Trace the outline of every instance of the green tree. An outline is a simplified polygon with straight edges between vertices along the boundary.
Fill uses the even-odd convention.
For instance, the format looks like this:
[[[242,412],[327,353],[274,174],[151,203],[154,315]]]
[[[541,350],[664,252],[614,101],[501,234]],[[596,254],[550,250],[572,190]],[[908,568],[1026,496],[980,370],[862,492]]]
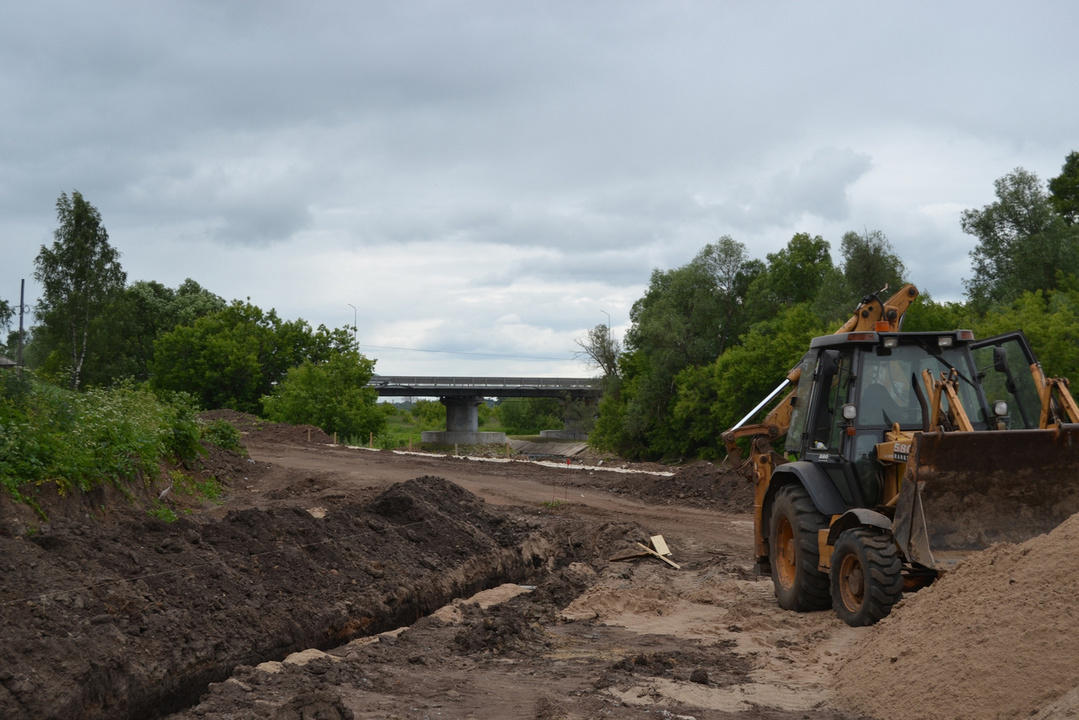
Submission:
[[[10,344],[9,330],[12,318],[14,314],[14,310],[7,301],[0,299],[0,337],[4,342],[0,344],[0,351],[12,352],[5,346]]]
[[[1060,175],[1049,180],[1050,200],[1057,213],[1064,219],[1066,223],[1073,226],[1079,224],[1079,152],[1073,151],[1067,156]]]
[[[600,416],[589,440],[597,447],[617,451],[629,457],[660,457],[678,442],[670,436],[669,415],[675,389],[675,377],[686,367],[710,364],[745,329],[746,296],[751,286],[763,270],[763,263],[748,258],[744,247],[727,236],[704,248],[687,265],[671,270],[654,270],[646,294],[634,304],[630,314],[632,325],[625,338],[626,350],[619,358],[617,382],[610,383],[600,404]]]
[[[161,336],[181,325],[190,325],[198,318],[224,309],[227,305],[222,298],[204,289],[194,280],[188,279],[175,290],[155,281],[138,281],[126,287],[117,300],[102,333],[108,340],[102,352],[99,375],[87,380],[99,384],[107,384],[119,378],[129,377],[143,382],[149,378],[153,357],[154,342]]]
[[[267,312],[247,302],[234,301],[224,309],[196,319],[191,325],[180,325],[160,336],[154,343],[150,382],[155,388],[187,392],[198,398],[202,406],[209,409],[228,408],[255,413],[261,409],[261,397],[271,394],[274,384],[284,380],[289,368],[300,365],[306,360],[316,364],[328,361],[330,356],[353,348],[351,332],[343,328],[329,330],[322,326],[314,331],[304,320],[284,321],[272,309]]]
[[[977,321],[972,328],[977,336],[983,338],[1019,329],[1023,330],[1047,374],[1079,380],[1079,289],[1070,287],[1050,292],[1044,291],[1025,292],[1009,305],[996,306]]]
[[[751,259],[744,245],[727,236],[722,236],[717,242],[705,246],[693,260],[702,266],[711,277],[717,297],[719,331],[718,344],[719,354],[745,330],[745,303],[749,288],[754,279],[764,271],[764,265],[760,261]]]
[[[419,425],[421,430],[432,430],[445,429],[447,414],[445,405],[438,401],[426,400],[418,400],[413,405],[411,409],[411,413]]]
[[[1056,289],[1060,272],[1066,275],[1079,273],[1079,229],[1068,225],[1055,209],[1040,180],[1034,173],[1019,168],[995,182],[997,200],[979,210],[966,210],[961,214],[963,231],[978,238],[978,244],[971,253],[974,275],[966,283],[968,297],[978,310],[983,312],[994,303],[1008,304],[1026,291]]]
[[[754,325],[744,337],[742,344],[733,347],[707,366],[686,369],[677,378],[677,398],[672,413],[672,422],[680,444],[672,453],[681,456],[717,457],[722,451],[721,435],[780,384],[808,349],[811,339],[829,332],[805,302],[782,311],[777,317]]]
[[[607,325],[601,323],[586,332],[585,338],[576,338],[575,342],[581,349],[577,357],[584,357],[590,366],[601,370],[606,378],[613,378],[618,376],[618,359],[622,351],[621,344],[617,339],[612,337],[610,329]]]
[[[345,350],[332,353],[327,361],[316,363],[309,359],[288,370],[285,379],[274,388],[271,394],[262,398],[265,416],[270,420],[295,424],[313,424],[329,433],[336,433],[343,438],[364,438],[382,431],[386,422],[386,414],[379,410],[377,389],[366,386],[373,374],[375,362],[361,355],[356,350]]]
[[[819,236],[812,237],[807,233],[799,233],[794,235],[785,248],[777,252],[766,255],[767,265],[753,280],[747,294],[750,322],[758,322],[773,317],[783,309],[801,303],[814,301],[827,280],[834,276],[834,267],[830,254],[830,244]]]
[[[957,302],[936,303],[927,292],[922,292],[917,299],[908,309],[903,319],[902,330],[908,332],[935,331],[961,329],[973,329],[976,321],[974,312],[968,305]]]
[[[640,456],[656,443],[655,433],[661,432],[674,390],[674,378],[685,366],[710,362],[721,350],[720,340],[722,312],[709,270],[700,263],[692,262],[683,267],[668,271],[654,270],[647,293],[633,305],[630,315],[632,325],[626,336],[627,353],[622,354],[620,369],[622,381],[617,387],[626,406],[623,415],[625,426],[619,430],[619,451],[633,457]],[[601,426],[600,443],[604,440]]]
[[[552,429],[560,429],[563,424],[561,417],[561,409],[559,401],[553,398],[527,398],[506,398],[499,406],[501,420],[506,432],[513,435],[527,435],[538,434],[541,430]]]
[[[845,321],[862,300],[870,294],[879,293],[883,300],[904,284],[906,269],[883,232],[865,230],[861,233],[847,232],[842,238],[840,248],[842,260],[841,266],[828,269],[813,302],[813,310],[828,325]],[[880,293],[884,288],[889,288],[890,292]]]
[[[876,230],[872,231],[866,230],[859,234],[853,231],[845,234],[841,241],[841,254],[843,258],[843,274],[847,285],[853,293],[852,300],[856,303],[869,294],[878,292],[887,287],[893,291],[897,290],[904,284],[905,266],[893,249],[890,242],[882,231]]]
[[[119,262],[120,253],[110,245],[99,211],[75,190],[70,198],[63,192],[56,204],[59,226],[54,233],[54,242],[50,248],[42,247],[35,261],[35,277],[42,286],[42,294],[34,311],[39,324],[35,334],[35,342],[44,344],[46,350],[57,357],[57,364],[69,373],[71,388],[79,388],[89,351],[95,340],[94,333],[104,325],[107,316],[124,287],[126,276]]]

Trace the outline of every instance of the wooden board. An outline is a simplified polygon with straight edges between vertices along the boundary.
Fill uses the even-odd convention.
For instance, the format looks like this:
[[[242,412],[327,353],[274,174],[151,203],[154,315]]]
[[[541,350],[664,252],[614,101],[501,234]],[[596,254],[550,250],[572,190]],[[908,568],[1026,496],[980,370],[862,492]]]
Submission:
[[[662,535],[654,535],[656,536],[651,536],[650,541],[654,549],[659,555],[666,556],[670,555],[671,553]]]

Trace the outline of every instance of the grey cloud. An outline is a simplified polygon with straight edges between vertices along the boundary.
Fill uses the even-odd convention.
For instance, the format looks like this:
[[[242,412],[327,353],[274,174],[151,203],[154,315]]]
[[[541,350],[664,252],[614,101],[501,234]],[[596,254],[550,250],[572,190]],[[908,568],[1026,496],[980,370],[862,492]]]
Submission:
[[[508,285],[523,279],[533,280],[542,279],[560,283],[583,282],[595,282],[613,286],[636,285],[647,281],[652,268],[646,256],[636,253],[611,250],[597,252],[582,248],[578,250],[561,250],[537,257],[516,261],[508,265],[488,269],[482,263],[477,265],[477,274],[469,279],[472,287],[496,287]]]
[[[934,8],[930,23],[924,7],[838,2],[822,7],[713,4],[557,0],[528,4],[475,0],[392,3],[187,0],[163,5],[42,0],[5,6],[0,24],[0,203],[0,297],[10,298],[39,243],[51,237],[58,193],[78,189],[101,210],[113,241],[154,275],[154,246],[198,240],[209,264],[241,247],[270,266],[289,262],[281,253],[317,239],[346,253],[421,254],[480,248],[487,254],[467,282],[476,290],[536,285],[551,294],[547,319],[528,315],[536,328],[563,328],[575,295],[585,284],[629,292],[647,283],[651,268],[681,266],[705,244],[729,233],[759,257],[780,247],[798,230],[821,234],[834,245],[846,229],[881,229],[897,244],[916,279],[936,295],[958,295],[970,264],[959,226],[920,225],[918,205],[989,203],[994,178],[1021,164],[1048,177],[1074,147],[1069,119],[1079,114],[1079,94],[1063,92],[1078,14],[1074,4],[957,3]],[[943,180],[931,171],[941,161],[917,142],[922,138],[963,148],[949,160],[989,168],[977,187]],[[897,192],[868,200],[860,195],[867,180]],[[266,288],[266,305],[281,305],[280,288]],[[486,314],[467,315],[467,323],[489,324]],[[917,176],[922,195],[912,197],[910,176]],[[161,274],[173,268],[160,254]]]
[[[806,216],[813,216],[828,221],[847,220],[850,216],[849,187],[870,170],[872,163],[868,155],[850,149],[820,148],[795,168],[774,175],[755,187],[742,188],[730,199],[720,201],[722,218],[739,227],[788,226]]]

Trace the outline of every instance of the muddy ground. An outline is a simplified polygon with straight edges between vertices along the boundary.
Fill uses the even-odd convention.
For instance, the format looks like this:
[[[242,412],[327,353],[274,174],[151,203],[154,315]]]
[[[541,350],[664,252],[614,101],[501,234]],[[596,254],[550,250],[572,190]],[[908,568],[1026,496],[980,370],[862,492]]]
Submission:
[[[769,581],[751,574],[751,491],[746,481],[701,462],[663,475],[662,468],[523,463],[335,447],[319,430],[269,424],[224,412],[243,432],[250,459],[216,450],[202,460],[203,473],[227,480],[228,494],[214,503],[165,493],[163,502],[180,518],[171,524],[145,513],[168,479],[146,490],[134,505],[104,492],[84,500],[40,497],[48,522],[24,507],[0,504],[0,718],[269,718],[280,720],[359,718],[858,718],[832,706],[828,680],[833,665],[866,630],[845,627],[831,613],[795,614],[778,610]],[[680,569],[650,557],[618,560],[662,533]]]

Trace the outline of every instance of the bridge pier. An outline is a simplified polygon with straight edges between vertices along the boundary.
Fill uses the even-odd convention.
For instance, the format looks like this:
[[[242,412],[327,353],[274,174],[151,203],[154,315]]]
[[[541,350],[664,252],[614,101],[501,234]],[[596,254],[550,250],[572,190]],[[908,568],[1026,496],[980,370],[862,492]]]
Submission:
[[[446,408],[446,431],[425,431],[421,433],[421,441],[425,443],[450,444],[501,444],[506,442],[506,435],[501,432],[478,432],[478,408],[484,401],[483,397],[470,396],[440,397],[440,401]]]

